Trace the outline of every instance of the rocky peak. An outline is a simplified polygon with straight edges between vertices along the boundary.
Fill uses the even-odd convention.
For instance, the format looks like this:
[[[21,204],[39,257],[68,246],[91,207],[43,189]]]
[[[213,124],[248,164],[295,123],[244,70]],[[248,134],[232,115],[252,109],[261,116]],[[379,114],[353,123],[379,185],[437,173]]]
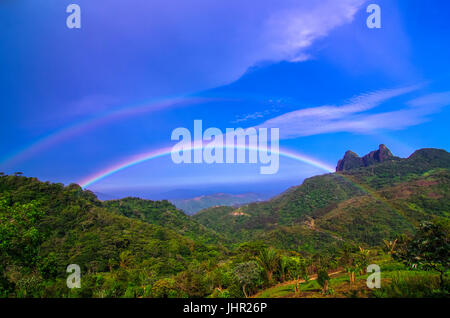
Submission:
[[[381,144],[378,150],[374,151],[371,152],[363,157],[362,156],[362,160],[364,164],[364,166],[368,166],[377,163],[383,162],[387,160],[391,159],[394,157],[389,149],[383,144]]]
[[[362,166],[362,162],[360,157],[355,153],[354,152],[349,150],[345,154],[343,158],[344,159],[339,160],[336,169],[336,171],[342,171],[357,168]]]
[[[378,150],[373,151],[366,155],[361,158],[355,153],[351,151],[346,152],[343,159],[339,160],[335,171],[342,171],[354,169],[362,167],[366,167],[374,164],[383,162],[395,158],[390,151],[384,144],[380,144]]]

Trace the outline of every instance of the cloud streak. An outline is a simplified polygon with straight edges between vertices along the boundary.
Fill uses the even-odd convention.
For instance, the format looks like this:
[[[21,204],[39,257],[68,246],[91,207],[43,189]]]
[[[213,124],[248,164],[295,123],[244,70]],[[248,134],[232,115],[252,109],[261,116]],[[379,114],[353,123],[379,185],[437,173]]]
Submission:
[[[363,0],[346,0],[342,1],[326,0],[318,2],[312,2],[312,5],[306,5],[283,9],[273,13],[266,22],[263,31],[264,37],[270,41],[266,52],[270,52],[271,58],[278,60],[288,60],[292,62],[304,61],[311,57],[303,51],[310,46],[318,39],[327,36],[330,31],[338,27],[351,22],[355,14],[365,1]]]
[[[284,114],[268,120],[256,127],[280,128],[280,138],[287,139],[320,134],[341,132],[364,133],[371,133],[375,131],[384,129],[391,130],[398,130],[422,123],[428,120],[428,115],[439,112],[444,107],[450,104],[450,92],[436,93],[422,96],[408,102],[399,110],[375,113],[371,111],[391,99],[417,90],[421,86],[411,86],[402,88],[377,91],[360,95],[349,100],[349,102],[341,106],[330,105],[301,109]]]
[[[317,39],[325,37],[333,30],[352,21],[365,0],[332,0],[310,1],[286,0],[261,0],[257,2],[236,0],[222,1],[200,0],[173,0],[170,6],[164,0],[144,1],[146,0],[112,1],[108,6],[108,10],[103,10],[103,6],[91,1],[81,0],[81,7],[89,9],[95,29],[108,29],[113,36],[101,39],[106,48],[113,48],[118,41],[132,44],[145,69],[145,80],[153,82],[157,92],[168,86],[173,90],[175,85],[179,91],[169,91],[164,94],[183,94],[193,91],[202,90],[226,84],[238,79],[251,67],[263,62],[300,61],[310,59],[307,50]],[[113,55],[106,58],[112,62],[118,62]]]

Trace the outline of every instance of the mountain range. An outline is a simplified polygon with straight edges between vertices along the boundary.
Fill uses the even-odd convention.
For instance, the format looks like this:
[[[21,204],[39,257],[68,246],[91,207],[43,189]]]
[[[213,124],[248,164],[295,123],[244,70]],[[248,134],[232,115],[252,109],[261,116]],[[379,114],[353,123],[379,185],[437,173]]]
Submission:
[[[225,206],[232,206],[237,207],[240,205],[252,202],[262,201],[268,198],[266,196],[255,193],[232,194],[224,193],[218,193],[214,194],[208,195],[203,195],[188,199],[174,199],[170,200],[175,206],[190,215],[194,214],[200,210],[212,207]]]
[[[361,158],[355,153],[349,150],[344,155],[343,159],[339,160],[337,164],[336,171],[342,171],[349,170],[361,167],[367,167],[374,164],[392,160],[400,159],[392,155],[391,151],[383,144],[381,144],[378,150],[373,151],[367,154]]]
[[[407,158],[394,157],[386,146],[381,145],[379,149],[361,158],[348,151],[338,165],[337,172],[315,176],[269,200],[234,206],[208,207],[190,217],[167,200],[155,201],[131,197],[118,200],[100,201],[91,191],[82,189],[77,183],[66,186],[19,175],[0,175],[0,238],[3,243],[0,247],[0,289],[18,294],[23,284],[45,284],[35,290],[37,296],[59,297],[64,293],[65,273],[67,264],[79,264],[86,275],[87,287],[79,292],[88,297],[119,297],[126,295],[130,281],[135,280],[142,284],[169,284],[173,275],[195,275],[201,269],[200,278],[213,273],[214,268],[248,259],[246,255],[254,255],[260,246],[272,246],[280,250],[305,256],[334,251],[349,243],[372,247],[402,234],[413,233],[420,222],[437,217],[448,219],[450,208],[450,154],[445,150],[429,148],[417,150]],[[197,291],[193,289],[186,292],[190,295],[207,295],[207,291]],[[198,201],[207,201],[208,197],[202,197]],[[193,277],[183,277],[188,283]],[[228,196],[218,195],[219,199]]]
[[[346,239],[372,245],[379,244],[383,239],[392,238],[397,234],[412,230],[419,222],[430,218],[435,215],[447,217],[450,210],[449,189],[450,154],[444,150],[434,149],[420,149],[407,158],[395,158],[384,145],[380,145],[380,149],[361,158],[348,152],[339,162],[337,172],[313,177],[306,180],[301,184],[266,202],[248,204],[238,208],[226,207],[209,208],[199,212],[193,216],[196,221],[223,234],[234,241],[251,240],[261,240],[281,248],[304,249],[313,244],[316,248],[330,241]]]

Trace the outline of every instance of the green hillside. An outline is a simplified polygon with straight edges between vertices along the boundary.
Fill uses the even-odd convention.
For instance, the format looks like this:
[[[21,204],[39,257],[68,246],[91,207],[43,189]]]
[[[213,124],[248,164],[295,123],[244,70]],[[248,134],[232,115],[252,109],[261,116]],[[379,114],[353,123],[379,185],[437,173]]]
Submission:
[[[235,241],[256,239],[262,237],[277,245],[277,239],[271,240],[271,231],[281,231],[282,228],[291,227],[287,236],[292,236],[287,240],[296,241],[304,237],[307,231],[320,231],[335,237],[376,245],[381,243],[383,239],[390,238],[413,229],[421,221],[428,219],[433,215],[447,217],[450,209],[449,184],[450,154],[443,150],[433,149],[423,149],[417,151],[408,158],[392,160],[364,167],[313,177],[305,180],[302,185],[290,189],[286,193],[266,202],[248,204],[237,209],[220,207],[207,209],[199,212],[193,218],[208,227],[217,230]]]
[[[145,200],[137,198],[128,197],[120,200],[105,201],[103,205],[107,210],[116,214],[125,216],[129,218],[138,219],[148,223],[164,227],[175,231],[180,234],[205,243],[216,243],[224,239],[214,231],[200,224],[191,218],[168,201],[157,201]]]
[[[261,201],[266,198],[261,195],[254,193],[232,194],[222,193],[215,193],[217,194],[199,196],[189,199],[172,199],[171,202],[178,208],[190,215],[194,214],[199,211],[210,207],[225,206],[237,206],[251,202]]]
[[[78,185],[64,186],[60,184],[43,183],[34,178],[29,178],[18,176],[1,176],[0,181],[0,253],[1,257],[0,266],[0,292],[7,293],[13,289],[23,292],[19,286],[25,285],[26,293],[36,296],[61,296],[59,288],[65,289],[65,282],[59,281],[67,276],[65,270],[68,264],[79,264],[83,273],[97,273],[108,272],[113,273],[115,269],[137,266],[139,270],[133,274],[147,276],[153,280],[173,275],[186,269],[194,262],[210,259],[223,252],[219,246],[208,246],[197,240],[179,234],[181,228],[177,229],[175,221],[167,227],[146,222],[109,212],[109,208],[114,206],[114,202],[103,205],[91,192],[82,190]],[[166,202],[152,202],[155,214],[164,215],[168,209],[174,213],[181,213]],[[41,285],[47,281],[52,281],[56,284],[48,290]],[[126,285],[116,287],[124,289],[118,295],[126,291]]]
[[[450,153],[437,149],[421,149],[408,158],[376,162],[364,167],[344,165],[346,170],[310,178],[269,201],[245,205],[238,208],[220,207],[206,209],[190,217],[167,201],[155,201],[131,198],[101,202],[92,192],[83,190],[76,184],[65,186],[18,175],[0,175],[0,297],[243,297],[257,294],[274,285],[290,281],[289,293],[297,296],[306,294],[298,291],[300,280],[315,276],[319,285],[328,279],[327,272],[349,273],[349,285],[354,286],[354,274],[364,277],[367,264],[379,260],[390,263],[393,278],[399,265],[403,271],[419,260],[420,277],[391,280],[397,286],[372,295],[410,295],[423,290],[425,284],[435,287],[426,295],[435,296],[449,295],[444,277],[450,263],[449,226],[450,196]],[[66,269],[69,264],[79,264],[82,274],[82,288],[66,288]],[[339,289],[344,278],[329,283]],[[314,290],[314,295],[321,295],[321,290]],[[432,275],[420,274],[432,270]],[[330,295],[324,286],[323,294]],[[277,290],[285,290],[282,284]]]

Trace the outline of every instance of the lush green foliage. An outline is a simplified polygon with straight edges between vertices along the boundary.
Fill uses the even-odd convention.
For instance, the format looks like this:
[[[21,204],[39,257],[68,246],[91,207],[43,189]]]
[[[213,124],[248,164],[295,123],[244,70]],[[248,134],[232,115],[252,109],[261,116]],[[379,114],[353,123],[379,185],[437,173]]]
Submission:
[[[209,229],[195,221],[172,204],[166,200],[160,201],[143,200],[143,199],[129,197],[119,200],[105,201],[104,204],[107,210],[126,217],[138,219],[148,223],[164,227],[175,231],[180,234],[205,243],[216,243],[224,239],[214,231]]]
[[[444,275],[450,268],[450,223],[448,219],[436,219],[432,222],[426,222],[420,225],[419,229],[413,237],[404,241],[399,247],[396,253],[393,253],[394,257],[402,261],[411,266],[417,266],[423,269],[436,271],[440,273],[440,282],[442,289],[444,282]]]
[[[216,194],[208,195],[204,195],[190,199],[172,199],[171,202],[175,204],[177,208],[178,208],[190,215],[194,214],[199,211],[210,207],[225,206],[237,206],[251,202],[261,201],[264,197],[255,193],[247,193],[235,195],[231,194],[223,193],[218,193]]]
[[[421,149],[406,159],[398,159],[353,170],[309,178],[300,186],[292,188],[279,196],[266,202],[248,204],[237,209],[229,207],[210,208],[195,214],[194,219],[208,227],[220,232],[232,241],[261,240],[280,248],[295,249],[301,245],[301,251],[334,250],[341,240],[348,240],[365,243],[373,246],[381,244],[386,239],[391,240],[401,233],[412,232],[419,223],[437,216],[447,217],[450,210],[450,156],[445,150],[431,149]]]
[[[353,170],[314,177],[267,202],[253,203],[239,208],[225,207],[209,208],[190,218],[167,201],[154,201],[131,198],[102,202],[90,191],[84,191],[77,185],[52,184],[19,175],[0,175],[0,296],[7,297],[241,297],[253,295],[260,289],[291,280],[294,293],[301,295],[305,288],[319,288],[321,284],[328,297],[337,286],[331,277],[329,291],[325,291],[327,273],[335,271],[348,272],[347,281],[355,285],[355,277],[363,277],[367,266],[376,256],[380,245],[384,246],[386,257],[396,256],[407,264],[416,263],[423,270],[432,269],[441,273],[441,283],[436,287],[437,274],[431,278],[392,277],[392,290],[387,287],[378,293],[382,296],[415,295],[420,288],[438,288],[439,292],[424,293],[425,296],[446,295],[445,274],[448,269],[449,251],[448,214],[450,210],[450,157],[447,152],[434,149],[417,150],[409,159],[398,159]],[[66,266],[79,263],[82,274],[81,288],[70,289],[66,288]],[[423,226],[416,230],[420,223],[430,221]],[[278,287],[285,294],[289,289]]]

